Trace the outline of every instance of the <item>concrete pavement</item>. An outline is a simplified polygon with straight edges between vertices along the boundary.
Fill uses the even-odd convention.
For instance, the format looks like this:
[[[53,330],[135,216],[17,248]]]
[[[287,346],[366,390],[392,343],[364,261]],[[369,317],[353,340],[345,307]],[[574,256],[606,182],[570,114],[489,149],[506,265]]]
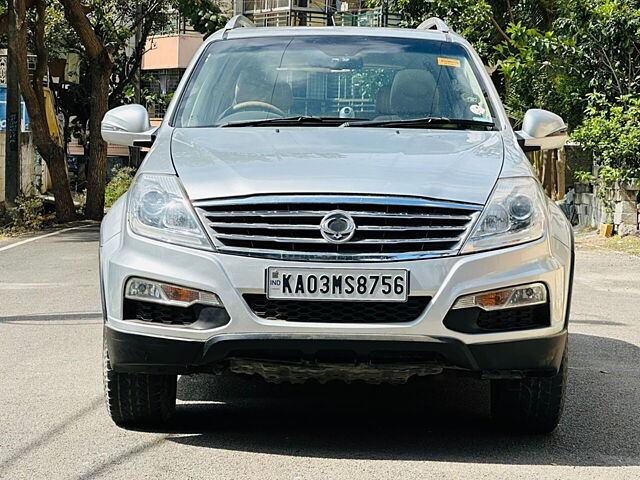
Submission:
[[[108,418],[102,396],[101,369],[101,325],[97,273],[97,228],[88,226],[0,251],[0,479],[125,479],[154,478],[232,479],[493,478],[553,479],[580,478],[637,479],[640,475],[640,258],[601,250],[579,250],[578,255],[571,333],[570,379],[566,409],[560,428],[551,436],[517,436],[495,430],[488,419],[488,385],[478,381],[434,376],[402,387],[331,384],[295,386],[269,385],[258,379],[204,376],[180,377],[178,389],[179,404],[175,420],[164,431],[136,431],[117,428]]]

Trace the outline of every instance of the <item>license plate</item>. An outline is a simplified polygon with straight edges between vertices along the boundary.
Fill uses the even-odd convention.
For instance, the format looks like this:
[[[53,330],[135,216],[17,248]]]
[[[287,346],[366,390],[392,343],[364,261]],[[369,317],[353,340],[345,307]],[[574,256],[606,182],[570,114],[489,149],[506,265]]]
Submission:
[[[373,301],[407,302],[409,287],[409,275],[407,270],[401,269],[386,269],[382,270],[366,269],[335,269],[291,268],[269,267],[266,273],[266,294],[269,299],[326,300]]]

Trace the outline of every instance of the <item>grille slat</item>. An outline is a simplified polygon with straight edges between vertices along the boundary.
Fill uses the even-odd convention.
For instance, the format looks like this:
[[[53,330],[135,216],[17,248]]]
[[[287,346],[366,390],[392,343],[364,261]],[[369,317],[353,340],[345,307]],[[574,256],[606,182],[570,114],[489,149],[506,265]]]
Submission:
[[[383,226],[376,226],[364,225],[357,228],[361,231],[382,232],[392,232],[415,231],[465,231],[467,227],[463,226]]]
[[[285,195],[281,196],[264,196],[195,202],[196,209],[206,225],[218,251],[225,253],[283,259],[342,261],[402,260],[416,258],[426,258],[455,254],[480,211],[480,206],[407,197]],[[320,225],[325,216],[336,211],[345,212],[353,218],[357,228],[352,238],[342,243],[332,243],[322,237]]]
[[[300,224],[296,225],[288,224],[279,224],[257,223],[244,223],[222,222],[216,223],[212,222],[207,225],[214,229],[218,228],[233,229],[260,229],[283,230],[312,230],[319,231],[319,225],[310,225]]]
[[[261,242],[294,243],[328,244],[323,238],[290,237],[280,237],[256,235],[226,234],[217,233],[217,238],[222,239],[237,240],[235,241],[243,240]],[[400,244],[411,243],[409,244],[422,243],[432,243],[455,242],[459,241],[459,236],[455,237],[414,238],[406,239],[398,239],[394,238],[380,239],[365,239],[352,241],[349,245],[360,245],[364,244],[369,245]]]
[[[311,210],[303,211],[273,210],[275,211],[218,211],[209,214],[205,214],[206,218],[211,219],[226,217],[319,217],[323,217],[333,210],[319,211]],[[408,219],[413,218],[420,219],[443,220],[471,220],[472,216],[468,215],[425,214],[382,213],[382,214],[360,211],[349,211],[348,213],[355,218],[377,218],[384,219],[388,218],[403,219]]]
[[[320,231],[319,225],[296,224],[279,224],[257,223],[233,223],[219,222],[217,223],[211,222],[207,225],[214,229],[218,228],[229,229],[259,229],[282,230],[299,230]],[[398,226],[376,225],[364,225],[357,227],[360,231],[383,232],[423,231],[466,231],[466,226]]]

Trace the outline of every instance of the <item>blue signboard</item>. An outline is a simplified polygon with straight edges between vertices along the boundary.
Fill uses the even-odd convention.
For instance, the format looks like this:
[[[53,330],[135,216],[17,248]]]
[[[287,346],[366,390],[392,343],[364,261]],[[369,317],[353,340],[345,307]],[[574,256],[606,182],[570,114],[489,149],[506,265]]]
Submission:
[[[6,131],[6,86],[0,86],[0,131]],[[22,132],[28,131],[29,127],[29,121],[26,107],[24,101],[21,101],[21,120]]]

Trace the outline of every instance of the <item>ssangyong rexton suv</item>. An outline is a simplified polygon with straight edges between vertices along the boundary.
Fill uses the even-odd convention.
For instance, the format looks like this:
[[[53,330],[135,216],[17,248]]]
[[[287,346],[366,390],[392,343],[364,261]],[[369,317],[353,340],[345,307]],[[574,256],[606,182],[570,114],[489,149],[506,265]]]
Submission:
[[[193,58],[159,128],[152,129],[143,106],[125,105],[106,114],[101,133],[108,142],[151,148],[128,193],[112,207],[101,226],[101,281],[104,304],[105,388],[110,417],[119,425],[151,424],[166,420],[175,408],[177,375],[224,371],[259,375],[271,382],[301,382],[311,379],[402,383],[407,379],[457,369],[491,381],[491,412],[498,421],[525,430],[546,432],[555,429],[562,411],[567,372],[567,324],[572,277],[572,230],[560,210],[546,198],[522,150],[559,148],[566,139],[566,126],[558,116],[542,110],[527,111],[521,131],[514,133],[484,66],[470,45],[438,19],[430,19],[417,29],[335,28],[254,28],[245,17],[235,17],[224,29],[211,36]]]

